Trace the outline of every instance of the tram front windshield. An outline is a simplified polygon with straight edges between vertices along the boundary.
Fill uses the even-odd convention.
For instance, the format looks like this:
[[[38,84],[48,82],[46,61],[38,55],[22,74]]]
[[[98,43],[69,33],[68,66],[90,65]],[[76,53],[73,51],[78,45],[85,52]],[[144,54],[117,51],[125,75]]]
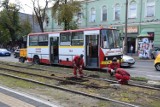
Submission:
[[[120,39],[118,30],[111,29],[107,29],[105,30],[101,30],[101,47],[106,49],[109,48],[109,49],[116,48],[120,48]]]

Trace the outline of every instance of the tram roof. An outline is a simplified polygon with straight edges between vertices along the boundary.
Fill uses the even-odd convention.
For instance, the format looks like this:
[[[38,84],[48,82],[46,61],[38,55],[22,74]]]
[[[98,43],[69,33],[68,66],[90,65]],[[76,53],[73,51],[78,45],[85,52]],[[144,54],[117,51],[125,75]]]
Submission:
[[[107,30],[108,29],[113,30],[117,30],[113,28],[106,28],[100,27],[98,28],[87,28],[81,29],[69,30],[63,31],[49,32],[41,32],[33,33],[29,33],[29,35],[33,35],[44,34],[49,34],[60,33],[71,32],[84,31],[98,30],[106,29]]]

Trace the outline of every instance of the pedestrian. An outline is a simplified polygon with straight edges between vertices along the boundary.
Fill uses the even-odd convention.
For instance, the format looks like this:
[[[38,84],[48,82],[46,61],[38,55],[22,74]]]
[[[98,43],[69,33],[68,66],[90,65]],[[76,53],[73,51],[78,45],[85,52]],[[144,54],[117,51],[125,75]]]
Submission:
[[[130,46],[130,52],[132,57],[133,49],[133,45]]]
[[[79,55],[81,56],[75,56],[73,60],[73,64],[74,72],[73,70],[74,77],[78,78],[77,77],[77,69],[81,78],[82,76],[83,78],[83,69],[84,63],[83,58],[83,54]]]
[[[123,84],[128,84],[128,80],[130,80],[130,74],[125,70],[121,68],[120,69],[120,65],[117,61],[117,58],[113,58],[112,62],[113,63],[108,66],[109,67],[109,71],[107,72],[109,72],[111,76],[115,76],[116,80],[117,78],[118,83]]]

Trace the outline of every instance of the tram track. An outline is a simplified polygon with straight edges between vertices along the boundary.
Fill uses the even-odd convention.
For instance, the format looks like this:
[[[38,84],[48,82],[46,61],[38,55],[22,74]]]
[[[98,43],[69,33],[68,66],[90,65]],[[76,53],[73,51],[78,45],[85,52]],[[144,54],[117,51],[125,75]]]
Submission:
[[[6,72],[6,70],[10,72],[14,72],[23,74],[27,74],[27,75],[40,77],[48,79],[52,79],[63,82],[69,83],[82,85],[87,87],[98,88],[104,88],[106,87],[92,85],[88,84],[85,84],[83,83],[70,80],[68,80],[64,77],[60,77],[55,75],[53,76],[46,76],[38,74],[26,72],[21,71],[17,70],[13,70],[12,68],[12,70],[7,68],[3,68],[1,67],[0,66],[1,70],[5,70]],[[89,80],[84,80],[87,81]]]
[[[132,82],[130,82],[126,85],[137,87],[143,88],[147,89],[145,88],[149,89],[156,90],[160,91],[160,88],[158,88],[154,86],[140,84],[136,84]],[[9,66],[23,68],[33,70],[37,70],[46,71],[53,72],[53,70],[51,71],[52,70],[47,70],[40,68],[32,68],[21,66],[10,64],[3,62],[4,63],[0,62],[0,64],[7,65]],[[104,81],[112,83],[117,83],[117,81],[113,80],[114,79],[100,78],[96,78],[88,76],[84,76],[85,78],[97,80]],[[67,73],[68,75],[72,75],[72,73]],[[55,73],[59,73],[61,72],[57,72]],[[50,78],[49,76],[48,78]],[[64,72],[63,73],[64,75]]]
[[[68,92],[75,94],[81,95],[92,98],[100,100],[109,101],[120,104],[125,105],[131,107],[139,107],[136,105],[132,104],[116,100],[101,96],[97,95],[90,94],[80,91],[74,90],[59,86],[55,85],[48,84],[35,80],[27,78],[23,78],[19,76],[16,76],[12,74],[2,73],[0,73],[0,75],[1,75],[17,79],[33,83],[41,85],[52,88],[57,89]],[[54,79],[52,77],[48,78],[49,77],[45,76],[33,74],[34,76],[38,76],[50,79]],[[9,70],[13,72],[13,71],[16,72],[22,73],[24,72],[20,72],[15,70]],[[0,70],[4,70],[6,71],[10,69],[2,69]],[[26,74],[32,75],[31,73],[23,73]],[[67,82],[71,82],[75,83],[76,82],[70,81]],[[98,87],[93,87],[96,88]],[[60,80],[59,78],[58,80]]]
[[[106,86],[107,87],[102,86],[104,87],[100,86],[96,86],[95,84],[91,84],[91,85],[85,83],[85,84],[82,82],[78,82],[70,80],[68,80],[63,76],[57,76],[57,75],[54,71],[53,69],[51,74],[54,74],[51,76],[50,74],[47,76],[42,75],[41,72],[40,73],[40,74],[36,74],[40,71],[41,71],[44,73],[44,74],[46,73],[47,75],[47,72],[45,72],[42,71],[49,71],[50,70],[44,70],[40,68],[36,69],[38,68],[35,69],[33,68],[29,68],[29,69],[34,71],[32,73],[30,72],[25,72],[28,70],[28,67],[21,66],[17,65],[7,64],[9,65],[5,64],[3,64],[0,66],[0,70],[7,71],[5,74],[0,74],[1,75],[6,75],[7,77],[7,72],[15,72],[29,75],[33,75],[39,77],[50,79],[52,79],[63,82],[67,82],[68,83],[82,85],[84,87],[94,88],[99,90],[100,89],[105,89],[106,87],[106,92],[108,87]],[[92,80],[103,81],[103,82],[106,81],[110,84],[111,83],[117,83],[116,81],[108,79],[100,78],[95,78],[87,76],[86,76],[82,79],[88,79],[89,81]],[[147,87],[146,89],[158,90],[159,92],[159,87],[158,89],[154,89]],[[19,71],[18,69],[23,69],[23,71]],[[157,98],[157,96],[153,96],[153,98]],[[134,90],[133,92],[130,93],[134,94]],[[138,94],[139,94],[139,92],[135,93]],[[5,66],[10,66],[8,67],[7,67]],[[8,68],[10,67],[11,67],[12,68]],[[56,86],[58,85],[53,85]],[[145,94],[147,93],[142,93]],[[13,68],[14,66],[14,70]],[[8,75],[10,75],[9,73]],[[23,78],[22,79],[23,81]]]

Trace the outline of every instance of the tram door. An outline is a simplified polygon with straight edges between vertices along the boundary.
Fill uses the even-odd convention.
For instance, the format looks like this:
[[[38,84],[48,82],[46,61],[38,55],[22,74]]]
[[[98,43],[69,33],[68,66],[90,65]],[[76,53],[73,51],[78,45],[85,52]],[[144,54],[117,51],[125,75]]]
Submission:
[[[96,68],[99,66],[98,61],[99,61],[98,52],[98,44],[99,38],[98,40],[99,36],[100,35],[88,35],[84,36],[86,37],[86,65],[87,67]]]
[[[58,40],[59,42],[59,37],[51,37],[50,40],[50,61],[53,65],[54,64],[58,63],[59,59],[59,47],[58,44],[59,46],[58,42],[59,44]]]

